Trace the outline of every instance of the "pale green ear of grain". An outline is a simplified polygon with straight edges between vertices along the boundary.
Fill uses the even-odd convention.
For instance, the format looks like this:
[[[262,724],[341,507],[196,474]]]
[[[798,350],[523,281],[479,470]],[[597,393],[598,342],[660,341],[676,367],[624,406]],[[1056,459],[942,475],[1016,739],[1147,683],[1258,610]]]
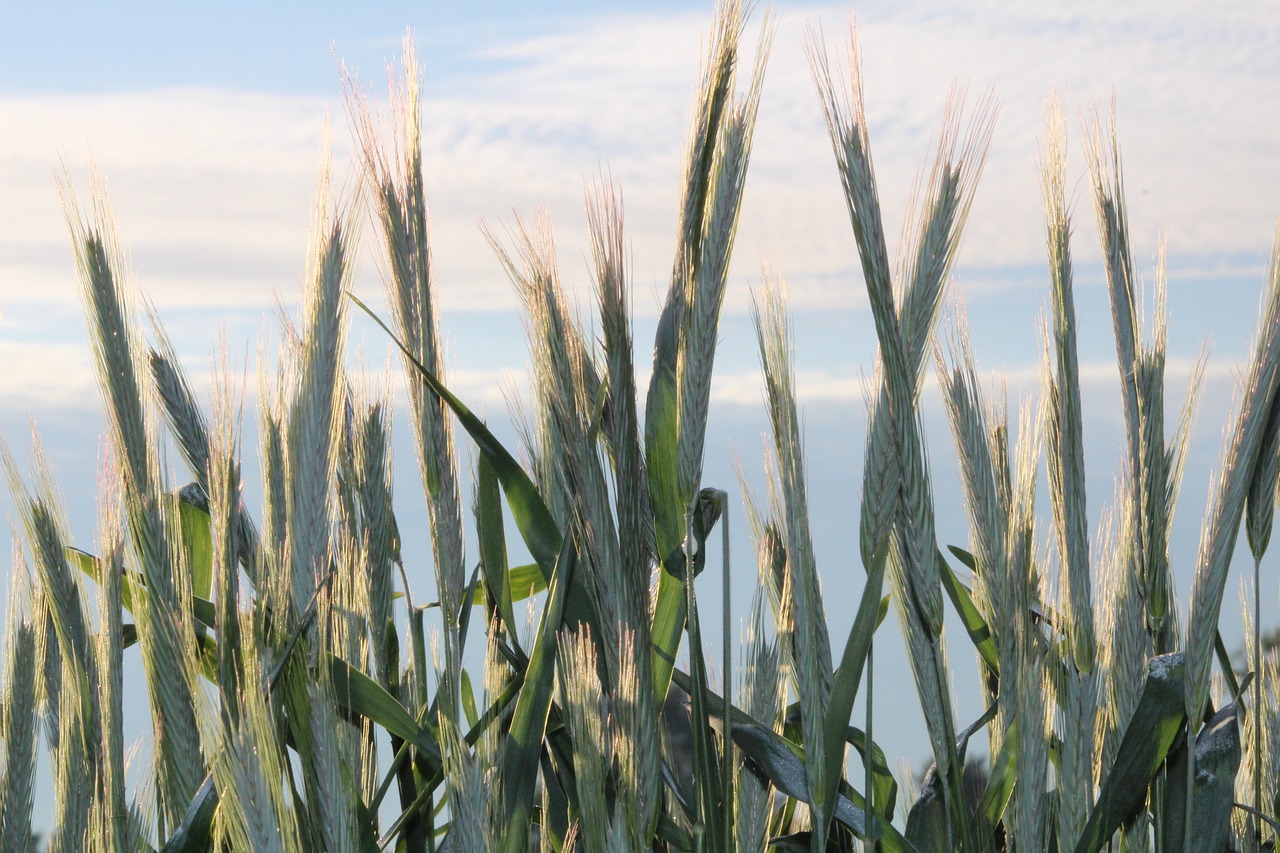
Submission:
[[[739,705],[753,718],[772,726],[778,718],[785,698],[785,690],[780,669],[780,655],[776,641],[766,636],[764,624],[764,603],[758,586],[743,647],[742,684],[739,694]],[[775,789],[768,780],[759,778],[748,766],[741,752],[735,751],[736,781],[734,786],[735,798],[735,849],[749,853],[764,853],[768,838],[768,828],[773,814]],[[772,557],[758,548],[758,555],[767,560]]]
[[[93,771],[88,761],[82,713],[74,690],[65,690],[60,694],[57,713],[58,747],[52,756],[54,769],[55,803],[50,850],[70,852],[80,847],[89,830],[93,785],[87,781],[93,779]],[[63,680],[73,683],[78,676],[72,669],[72,663],[63,658]]]
[[[302,613],[316,590],[320,577],[329,570],[330,479],[333,473],[342,372],[340,357],[345,327],[342,295],[347,283],[350,248],[344,219],[327,214],[327,188],[323,180],[312,232],[312,246],[307,265],[307,289],[301,340],[295,351],[296,392],[290,401],[285,430],[284,456],[288,505],[288,550],[291,560],[292,595],[296,613]]]
[[[582,322],[569,300],[561,282],[549,219],[541,213],[531,234],[518,219],[509,236],[516,245],[514,258],[492,231],[487,234],[523,304],[526,329],[533,363],[540,419],[550,427],[550,463],[560,471],[570,514],[583,531],[584,567],[593,606],[600,616],[597,644],[602,648],[608,673],[618,672],[617,628],[642,615],[637,609],[634,581],[627,580],[620,562],[618,533],[610,505],[609,487],[596,440],[601,427],[602,384],[594,353],[588,348]]]
[[[828,755],[825,740],[827,709],[832,687],[832,664],[830,642],[809,526],[808,498],[797,404],[795,399],[791,331],[785,305],[784,285],[766,274],[761,293],[754,299],[753,316],[766,390],[766,399],[776,456],[786,542],[788,605],[792,612],[786,623],[790,628],[796,668],[794,672],[798,692],[810,790],[826,792],[828,762],[844,767],[843,737],[841,746]],[[816,817],[816,835],[824,840],[828,824],[827,805],[824,801]]]
[[[182,369],[176,352],[153,305],[147,303],[147,310],[156,344],[148,353],[153,383],[178,446],[192,473],[207,496],[210,492],[209,467],[212,451],[208,426]],[[234,520],[237,558],[243,566],[251,583],[257,584],[257,562],[260,545],[258,532],[247,510],[236,506]],[[224,381],[228,369],[223,361]],[[242,485],[238,480],[235,485],[237,492]]]
[[[750,85],[743,95],[734,95],[740,40],[745,24],[745,10],[740,0],[729,0],[717,6],[714,36],[710,42],[703,77],[697,91],[685,155],[677,248],[671,281],[655,335],[653,369],[645,404],[645,459],[659,571],[659,586],[653,609],[653,698],[656,704],[665,697],[688,613],[682,555],[695,549],[684,545],[686,512],[698,514],[697,534],[705,535],[714,522],[710,491],[700,487],[713,361],[728,262],[737,222],[772,26],[765,21]]]
[[[610,848],[608,840],[613,828],[607,801],[606,782],[612,752],[602,705],[604,701],[598,676],[595,649],[588,629],[571,634],[563,634],[559,641],[557,683],[573,746],[573,761],[579,805],[579,831],[587,849],[604,851]]]
[[[1189,718],[1196,720],[1201,716],[1207,696],[1214,641],[1229,564],[1244,510],[1244,502],[1257,462],[1267,421],[1280,383],[1280,233],[1278,229],[1265,291],[1265,304],[1260,318],[1255,350],[1242,391],[1239,413],[1229,437],[1221,474],[1208,513],[1202,536],[1193,588],[1187,638],[1187,706]]]
[[[5,625],[3,691],[0,706],[0,738],[3,742],[3,774],[0,778],[0,847],[5,850],[27,851],[30,839],[38,750],[37,626],[31,622],[32,604],[31,579],[17,543],[11,565],[13,573]]]
[[[207,483],[211,524],[212,558],[219,643],[217,669],[222,711],[231,727],[239,726],[241,698],[244,682],[244,665],[239,651],[243,639],[240,632],[239,583],[240,547],[245,544],[239,534],[237,519],[247,518],[240,508],[239,413],[233,410],[230,396],[232,392],[225,384],[217,390],[215,398],[215,430],[209,448]]]
[[[174,568],[162,498],[163,485],[146,408],[149,398],[139,377],[143,360],[130,293],[124,288],[125,270],[101,176],[95,175],[91,189],[92,209],[87,216],[77,208],[69,179],[64,175],[60,187],[86,303],[87,323],[95,353],[99,382],[106,399],[114,455],[122,471],[126,511],[132,542],[149,593],[138,602],[139,633],[152,708],[157,760],[160,829],[177,825],[205,775],[192,701],[180,674],[186,671],[189,648],[190,603],[180,595]]]
[[[101,819],[97,832],[108,850],[128,850],[138,839],[131,837],[125,778],[124,720],[123,633],[122,585],[124,569],[124,522],[119,501],[109,491],[116,483],[106,479],[100,491],[102,556],[99,560],[100,591],[98,596],[100,619],[100,627],[95,644],[99,671],[97,704],[102,728],[99,812]]]
[[[345,75],[348,112],[358,139],[375,219],[380,226],[386,255],[383,277],[397,335],[407,348],[405,363],[420,471],[426,496],[437,589],[447,623],[444,639],[447,674],[445,713],[455,719],[458,712],[456,683],[460,676],[458,625],[460,603],[466,582],[460,478],[455,451],[452,419],[443,400],[415,374],[412,359],[438,378],[445,375],[423,174],[420,117],[420,77],[413,41],[405,38],[403,78],[393,84],[391,126],[389,130],[372,108],[353,75]]]
[[[973,848],[970,826],[961,801],[961,768],[955,757],[955,730],[949,707],[949,689],[941,642],[942,598],[937,565],[928,466],[915,413],[924,352],[928,350],[942,285],[951,267],[990,137],[995,112],[989,102],[980,107],[958,152],[958,111],[948,104],[941,141],[920,212],[914,244],[903,249],[896,290],[888,261],[864,107],[856,37],[851,37],[850,85],[839,90],[833,81],[825,49],[811,29],[808,50],[843,186],[875,321],[884,381],[872,417],[885,418],[892,409],[897,457],[892,469],[875,455],[894,451],[869,446],[867,472],[896,475],[898,507],[893,522],[894,545],[891,575],[939,773],[947,782],[948,831],[954,842]],[[871,529],[872,543],[863,542],[863,554],[874,553],[889,531]],[[886,490],[883,482],[864,485],[864,501]],[[889,436],[873,422],[868,434]]]
[[[1062,715],[1063,745],[1059,765],[1058,836],[1065,847],[1075,846],[1092,805],[1095,780],[1094,735],[1097,710],[1098,676],[1095,670],[1096,646],[1085,488],[1082,403],[1080,389],[1070,244],[1071,222],[1066,200],[1066,134],[1057,99],[1049,100],[1046,137],[1040,156],[1050,275],[1051,332],[1046,329],[1042,377],[1045,399],[1046,460],[1049,476],[1049,492],[1060,570],[1061,612],[1067,621],[1064,632],[1071,655],[1058,698]],[[1163,469],[1151,473],[1154,478],[1163,484]],[[1038,672],[1029,659],[1024,666],[1032,673]]]
[[[1165,343],[1163,253],[1157,271],[1157,314],[1152,345],[1141,343],[1142,326],[1136,290],[1117,133],[1113,105],[1109,133],[1104,132],[1102,119],[1096,110],[1086,126],[1086,153],[1093,190],[1095,215],[1104,256],[1122,384],[1122,396],[1126,424],[1128,497],[1134,508],[1133,546],[1147,601],[1149,629],[1154,635],[1157,654],[1169,652],[1176,646],[1177,617],[1167,552],[1168,527],[1176,484],[1170,476],[1179,463],[1170,455],[1164,440],[1163,405],[1163,382]]]

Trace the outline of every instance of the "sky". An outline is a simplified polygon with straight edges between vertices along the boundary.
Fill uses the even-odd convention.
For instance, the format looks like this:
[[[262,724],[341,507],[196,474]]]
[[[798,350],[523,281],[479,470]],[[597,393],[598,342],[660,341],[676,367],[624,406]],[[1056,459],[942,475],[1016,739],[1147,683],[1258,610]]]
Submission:
[[[685,125],[712,16],[710,2],[383,3],[373,10],[339,3],[215,4],[21,4],[0,2],[0,326],[0,430],[21,460],[34,422],[65,496],[74,537],[93,551],[98,464],[104,428],[56,177],[65,170],[83,201],[91,162],[104,174],[134,284],[155,303],[197,388],[205,390],[219,338],[240,366],[274,352],[277,303],[296,311],[322,147],[331,139],[336,187],[349,191],[355,171],[338,61],[378,96],[411,28],[423,69],[423,142],[439,294],[453,389],[512,439],[503,393],[526,376],[526,348],[514,294],[482,232],[550,212],[564,280],[588,302],[583,186],[602,173],[622,187],[632,272],[638,363],[645,364],[672,260]],[[934,145],[949,92],[957,86],[970,109],[990,91],[1000,109],[948,297],[965,304],[980,372],[1007,382],[1010,412],[1035,396],[1048,289],[1037,165],[1046,98],[1056,91],[1066,106],[1090,512],[1095,520],[1109,502],[1119,469],[1122,420],[1109,310],[1081,143],[1084,116],[1116,106],[1136,264],[1149,294],[1161,240],[1167,242],[1169,331],[1168,408],[1173,417],[1202,344],[1210,346],[1205,387],[1170,550],[1185,607],[1204,504],[1219,460],[1236,377],[1244,365],[1280,209],[1280,19],[1263,2],[1010,4],[989,1],[947,5],[877,2],[856,6],[872,147],[891,242]],[[757,496],[763,493],[764,396],[748,309],[764,263],[786,277],[791,301],[816,551],[835,645],[844,640],[861,585],[855,540],[865,423],[862,385],[874,366],[875,338],[838,178],[803,48],[808,31],[834,52],[845,48],[853,7],[777,2],[770,11],[776,25],[721,328],[704,481],[738,494],[736,464]],[[922,402],[943,545],[969,540],[950,436],[931,374]],[[902,671],[901,688],[876,694],[886,751],[919,766],[927,744],[897,637],[878,645],[878,673]],[[409,553],[427,559],[413,453],[401,418],[396,446],[397,503]],[[734,621],[742,617],[754,585],[754,565],[740,510],[733,518]],[[966,640],[953,629],[949,638],[961,723],[980,715]],[[366,225],[353,289],[381,306],[376,233]],[[356,319],[350,337],[377,374],[386,360],[387,340],[369,323]],[[1264,622],[1277,606],[1275,573],[1264,585]],[[708,583],[704,612],[719,612],[719,592]],[[757,38],[765,9],[755,8],[747,42]],[[188,479],[173,455],[173,486]],[[1236,606],[1234,575],[1224,614]]]

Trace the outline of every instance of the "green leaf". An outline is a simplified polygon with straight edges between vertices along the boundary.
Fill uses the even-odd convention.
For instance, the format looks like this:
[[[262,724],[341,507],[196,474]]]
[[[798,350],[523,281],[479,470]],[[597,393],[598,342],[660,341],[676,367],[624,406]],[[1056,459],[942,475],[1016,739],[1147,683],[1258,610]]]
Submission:
[[[780,792],[813,806],[808,787],[804,748],[778,734],[735,706],[731,706],[733,718],[733,742],[773,784]],[[833,816],[862,839],[877,840],[883,853],[919,853],[892,824],[885,821],[877,821],[874,827],[868,828],[865,813],[865,799],[850,787],[848,796],[842,794],[838,797]],[[707,694],[709,716],[721,718],[724,706],[723,699],[708,689]],[[673,669],[672,682],[687,692],[692,686],[690,675]]]
[[[1150,662],[1143,690],[1123,737],[1114,762],[1101,786],[1099,797],[1075,849],[1076,853],[1097,853],[1121,824],[1138,810],[1145,798],[1148,786],[1167,754],[1186,718],[1184,698],[1185,667],[1183,654],[1179,652],[1156,657]]]
[[[469,728],[475,728],[479,718],[472,681],[468,671],[464,669],[461,673],[461,700],[464,714]]]
[[[503,781],[503,826],[504,850],[518,853],[527,849],[529,823],[533,808],[539,759],[552,700],[557,638],[564,617],[567,594],[576,563],[571,536],[565,536],[550,580],[548,595],[532,648],[523,686],[519,695],[501,757],[500,777]]]
[[[689,641],[690,665],[690,717],[693,751],[694,806],[706,836],[705,842],[711,850],[729,850],[730,839],[725,836],[723,817],[728,806],[725,802],[726,791],[722,791],[720,757],[716,752],[709,717],[706,668],[693,582],[686,585],[688,617],[686,621]]]
[[[684,578],[688,572],[682,534],[677,543],[662,562],[651,630],[652,680],[655,702],[660,705],[666,696],[685,624],[688,605]],[[693,518],[693,535],[697,548],[693,571],[695,578],[705,564],[705,541],[718,520],[722,509],[719,505],[718,490],[706,487],[699,493]],[[680,522],[683,528],[683,508]]]
[[[561,547],[562,537],[558,527],[527,473],[477,416],[447,389],[435,375],[419,362],[383,321],[357,297],[348,292],[347,296],[383,329],[415,368],[426,383],[449,407],[490,464],[507,497],[513,517],[530,552],[543,571],[544,577],[549,580]]]
[[[1185,743],[1169,758],[1163,810],[1165,849],[1168,853],[1181,853],[1187,848],[1183,847],[1187,797],[1187,764],[1189,754],[1194,756],[1191,829],[1189,837],[1194,840],[1196,850],[1226,850],[1229,837],[1236,776],[1240,766],[1241,750],[1237,705],[1233,703],[1218,712],[1204,727],[1196,738],[1193,751]]]
[[[479,549],[484,581],[484,590],[477,589],[476,602],[489,599],[501,617],[514,648],[519,648],[514,614],[511,578],[508,570],[505,538],[498,482],[492,464],[486,456],[482,455],[477,459],[475,511]]]
[[[887,561],[888,546],[886,537],[885,543],[872,555],[872,565],[867,567],[867,576],[857,612],[844,648],[841,660],[834,675],[823,724],[823,739],[821,745],[825,772],[814,798],[821,804],[817,813],[828,817],[833,815],[844,764],[843,759],[850,718],[881,611],[881,595]],[[821,827],[819,838],[825,838],[825,827]]]
[[[533,596],[546,590],[548,585],[537,563],[531,563],[512,567],[507,570],[504,582],[512,603],[526,600]],[[480,606],[489,594],[489,586],[487,580],[482,577],[477,586],[475,605]]]
[[[424,381],[454,413],[483,456],[487,458],[502,488],[521,536],[548,583],[558,561],[563,539],[559,528],[528,474],[478,417],[445,387],[441,381],[416,359],[385,323],[357,297],[348,292],[347,296],[375,322],[391,339],[415,368]],[[581,622],[595,625],[594,612],[585,583],[571,574],[567,580],[565,615],[570,624]],[[593,636],[600,637],[600,632],[593,630]]]
[[[847,731],[847,742],[857,750],[865,765],[869,760],[872,770],[872,804],[877,815],[887,821],[891,821],[893,817],[898,786],[887,764],[886,756],[880,746],[873,741],[869,743],[870,756],[868,753],[868,743],[865,732],[851,725]]]
[[[428,732],[419,726],[407,710],[378,683],[339,657],[329,657],[329,672],[335,700],[343,707],[370,720],[392,734],[414,745],[435,768],[441,766],[441,756],[438,746]]]
[[[951,853],[943,780],[933,766],[926,775],[919,794],[908,813],[904,836],[923,853]]]
[[[192,578],[192,591],[195,597],[207,600],[211,599],[212,582],[212,558],[211,518],[208,511],[198,506],[179,493],[177,501],[179,510],[182,540]]]
[[[989,670],[998,677],[999,673],[998,657],[989,626],[973,602],[969,590],[959,580],[939,550],[937,558],[942,585],[961,619],[972,642]],[[947,546],[964,563],[972,568],[976,563],[972,555],[952,546]]]
[[[212,775],[208,775],[197,791],[183,818],[182,822],[169,837],[159,853],[205,853],[210,849],[212,820],[217,809],[219,797]]]
[[[122,605],[129,613],[135,613],[133,596],[146,594],[146,586],[141,576],[131,572],[124,572],[122,577],[121,594]],[[68,559],[85,574],[97,582],[101,583],[98,557],[73,547],[66,548]],[[193,596],[192,601],[193,615],[197,622],[206,627],[216,630],[216,611],[212,602],[206,598]]]
[[[999,754],[990,772],[988,782],[979,805],[978,812],[989,828],[994,828],[999,824],[1015,787],[1017,776],[1017,721],[1013,720],[1009,725],[1005,732]]]

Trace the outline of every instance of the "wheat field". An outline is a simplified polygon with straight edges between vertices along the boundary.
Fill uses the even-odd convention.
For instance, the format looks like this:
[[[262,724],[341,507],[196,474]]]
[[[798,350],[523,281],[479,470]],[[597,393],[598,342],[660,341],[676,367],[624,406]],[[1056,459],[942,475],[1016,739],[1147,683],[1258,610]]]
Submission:
[[[450,389],[424,179],[419,66],[411,40],[385,109],[350,72],[342,80],[347,119],[358,143],[358,179],[322,177],[311,226],[303,310],[249,380],[224,360],[209,400],[197,399],[159,316],[131,280],[101,174],[83,192],[65,168],[59,181],[107,423],[97,542],[73,542],[58,488],[36,446],[30,466],[0,442],[19,532],[4,630],[0,844],[2,850],[665,851],[1258,851],[1275,849],[1280,806],[1280,657],[1263,630],[1274,610],[1257,595],[1280,479],[1280,231],[1261,293],[1255,338],[1230,412],[1213,495],[1203,517],[1176,520],[1201,531],[1190,598],[1179,600],[1168,550],[1204,361],[1184,400],[1166,400],[1167,330],[1163,265],[1156,274],[1153,311],[1139,293],[1114,111],[1084,117],[1085,186],[1101,245],[1073,240],[1064,109],[1050,97],[1038,152],[1048,288],[1038,394],[1010,417],[1004,393],[984,382],[951,277],[995,127],[994,97],[950,99],[896,256],[891,258],[871,149],[856,31],[840,49],[811,29],[805,45],[879,345],[868,381],[864,469],[844,511],[857,521],[859,584],[848,636],[833,636],[815,555],[802,408],[797,404],[796,349],[784,275],[766,269],[751,295],[768,425],[765,493],[704,483],[719,325],[776,20],[727,0],[716,11],[689,121],[672,264],[649,365],[639,362],[622,191],[605,174],[586,187],[590,300],[580,305],[557,265],[555,235],[546,217],[485,231],[520,304],[529,354],[529,399],[511,406],[520,444],[510,447]],[[1087,494],[1073,252],[1100,254],[1106,272],[1124,428],[1113,494]],[[351,367],[349,328],[356,319],[377,325],[399,355],[425,512],[393,497],[391,386]],[[893,768],[876,738],[878,721],[876,648],[903,647],[932,762],[922,779]],[[940,542],[934,469],[957,466],[969,540]],[[126,785],[125,696],[146,693],[152,756]],[[350,291],[360,237],[379,249],[386,304],[368,304]],[[932,376],[946,412],[953,459],[931,458],[920,401]],[[974,659],[984,713],[968,720],[955,705],[958,655]],[[32,836],[36,776],[46,764],[56,787],[49,838]],[[730,576],[757,577],[749,618],[741,629],[728,617]],[[401,524],[429,529],[430,566],[401,555]],[[1219,626],[1240,619],[1248,639],[1243,660],[1230,657]],[[1242,614],[1224,608],[1227,589],[1243,581],[1253,592]],[[755,553],[731,551],[730,524],[748,528]],[[244,455],[258,456],[263,481],[246,490]],[[167,474],[166,447],[185,463],[185,485]],[[245,411],[245,383],[257,382],[257,411]],[[740,46],[748,27],[760,29],[754,55]],[[726,612],[698,609],[713,587]],[[126,678],[126,657],[140,662],[141,682]],[[1107,506],[1095,531],[1087,508]]]

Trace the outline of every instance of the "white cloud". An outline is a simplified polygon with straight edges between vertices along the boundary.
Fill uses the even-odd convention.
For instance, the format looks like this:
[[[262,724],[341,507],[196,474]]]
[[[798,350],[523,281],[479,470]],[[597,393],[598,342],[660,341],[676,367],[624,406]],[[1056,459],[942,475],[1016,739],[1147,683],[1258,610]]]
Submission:
[[[1261,6],[1204,9],[1193,3],[1155,6],[1092,3],[1065,10],[984,2],[938,11],[921,7],[870,9],[860,20],[868,110],[887,223],[895,237],[909,189],[928,152],[951,79],[967,81],[971,99],[992,86],[1002,110],[957,270],[970,293],[992,293],[1010,287],[1009,271],[1042,267],[1040,201],[1034,158],[1044,96],[1056,85],[1071,97],[1071,177],[1077,221],[1077,269],[1083,278],[1099,273],[1075,110],[1118,91],[1122,143],[1139,266],[1146,267],[1160,230],[1168,234],[1173,279],[1259,274],[1280,201],[1280,163],[1272,155],[1280,130],[1278,30]],[[349,137],[335,79],[332,99],[247,92],[166,89],[117,95],[0,96],[0,300],[9,310],[0,330],[78,298],[51,169],[62,153],[80,176],[87,143],[106,176],[138,282],[164,311],[195,310],[211,316],[267,306],[274,292],[293,300],[305,262],[306,232],[327,108],[341,176],[349,169]],[[438,278],[445,311],[513,310],[515,301],[476,222],[502,223],[544,205],[554,215],[565,279],[582,282],[585,249],[582,179],[603,166],[624,186],[638,312],[653,315],[669,271],[684,127],[707,21],[702,15],[638,15],[589,18],[554,35],[477,47],[481,70],[425,82],[424,134]],[[785,7],[773,45],[727,310],[743,311],[762,256],[786,273],[797,310],[855,309],[863,300],[844,206],[802,47],[805,24],[820,21],[832,49],[842,44],[847,20],[844,9]],[[856,382],[802,378],[819,397],[855,394]],[[377,290],[374,266],[366,260],[356,273],[361,291]],[[1256,296],[1238,294],[1222,310],[1254,311]],[[364,227],[366,248],[376,248],[376,233]],[[209,351],[204,340],[179,345]]]

